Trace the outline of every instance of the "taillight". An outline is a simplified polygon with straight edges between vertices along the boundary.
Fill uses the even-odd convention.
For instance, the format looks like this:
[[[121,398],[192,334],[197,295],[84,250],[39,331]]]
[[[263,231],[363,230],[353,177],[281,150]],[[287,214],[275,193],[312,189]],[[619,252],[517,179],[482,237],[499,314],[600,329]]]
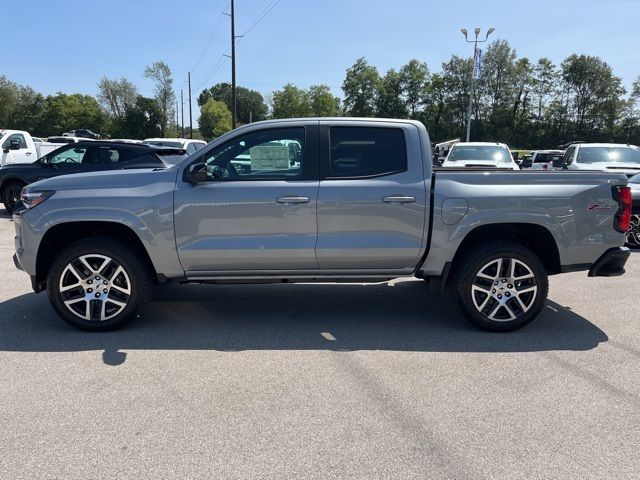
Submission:
[[[625,233],[629,230],[632,211],[632,200],[631,189],[626,186],[617,186],[613,188],[613,197],[618,203],[618,210],[615,215],[614,222],[614,228],[621,233]]]

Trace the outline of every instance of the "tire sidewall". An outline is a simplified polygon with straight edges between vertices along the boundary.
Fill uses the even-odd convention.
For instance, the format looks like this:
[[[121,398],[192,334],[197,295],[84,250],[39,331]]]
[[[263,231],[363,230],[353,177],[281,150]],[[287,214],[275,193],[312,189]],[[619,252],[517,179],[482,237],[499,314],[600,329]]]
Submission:
[[[8,197],[11,188],[16,186],[20,189],[24,188],[21,183],[14,181],[9,181],[5,187],[2,192],[2,201],[4,205],[6,211],[10,214],[15,210],[15,203],[13,206],[9,206],[6,201]]]
[[[536,318],[544,306],[548,292],[548,278],[544,266],[537,256],[525,248],[516,244],[506,249],[495,248],[493,253],[472,255],[465,267],[459,274],[457,282],[457,294],[459,303],[465,314],[473,323],[482,328],[494,331],[510,331],[523,327]],[[472,287],[477,274],[484,265],[499,258],[513,258],[525,263],[532,271],[538,288],[536,297],[530,309],[523,315],[515,320],[507,321],[495,321],[485,318],[476,308],[473,301]],[[487,252],[492,248],[487,246]]]
[[[133,319],[138,309],[148,296],[146,281],[146,273],[140,264],[122,244],[109,240],[92,241],[84,240],[63,249],[53,262],[47,276],[47,291],[49,299],[57,313],[68,323],[78,328],[90,331],[104,331],[119,328]],[[60,278],[67,265],[74,259],[89,254],[106,255],[120,264],[128,276],[131,284],[131,294],[127,306],[117,315],[109,320],[101,321],[91,321],[83,319],[71,312],[63,302],[59,287]]]

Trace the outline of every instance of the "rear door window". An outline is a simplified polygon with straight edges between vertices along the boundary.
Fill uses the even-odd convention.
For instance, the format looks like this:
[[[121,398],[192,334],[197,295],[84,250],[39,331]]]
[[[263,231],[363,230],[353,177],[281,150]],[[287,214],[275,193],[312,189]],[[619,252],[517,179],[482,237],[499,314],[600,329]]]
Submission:
[[[330,161],[328,178],[357,178],[389,175],[407,171],[407,152],[403,129],[391,128],[367,127],[330,127]]]

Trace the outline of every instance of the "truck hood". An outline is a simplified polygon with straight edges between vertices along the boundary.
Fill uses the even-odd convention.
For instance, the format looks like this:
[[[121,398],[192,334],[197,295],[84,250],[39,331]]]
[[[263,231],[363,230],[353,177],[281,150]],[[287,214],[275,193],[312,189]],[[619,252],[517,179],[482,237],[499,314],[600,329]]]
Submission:
[[[598,163],[588,163],[590,164],[582,163],[579,164],[580,168],[586,170],[598,170],[610,172],[621,173],[629,175],[640,173],[640,165],[636,163],[624,163],[620,162],[612,163],[600,162]]]
[[[174,183],[178,169],[174,167],[169,168],[139,169],[104,171],[63,175],[40,181],[30,184],[28,188],[31,190],[48,190],[63,191],[74,190],[113,189],[132,188],[150,184],[168,181]]]
[[[453,167],[457,168],[466,167],[486,167],[501,168],[514,169],[514,165],[510,162],[501,162],[489,160],[459,160],[457,161],[447,160],[443,163],[443,167]]]

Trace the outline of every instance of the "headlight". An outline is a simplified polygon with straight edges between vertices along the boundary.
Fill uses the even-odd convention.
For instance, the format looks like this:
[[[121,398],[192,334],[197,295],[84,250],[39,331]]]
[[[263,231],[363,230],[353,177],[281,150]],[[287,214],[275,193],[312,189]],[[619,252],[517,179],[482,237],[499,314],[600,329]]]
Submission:
[[[51,190],[45,191],[29,191],[26,186],[21,192],[21,201],[26,209],[31,208],[36,206],[40,204],[52,196],[56,192]]]

